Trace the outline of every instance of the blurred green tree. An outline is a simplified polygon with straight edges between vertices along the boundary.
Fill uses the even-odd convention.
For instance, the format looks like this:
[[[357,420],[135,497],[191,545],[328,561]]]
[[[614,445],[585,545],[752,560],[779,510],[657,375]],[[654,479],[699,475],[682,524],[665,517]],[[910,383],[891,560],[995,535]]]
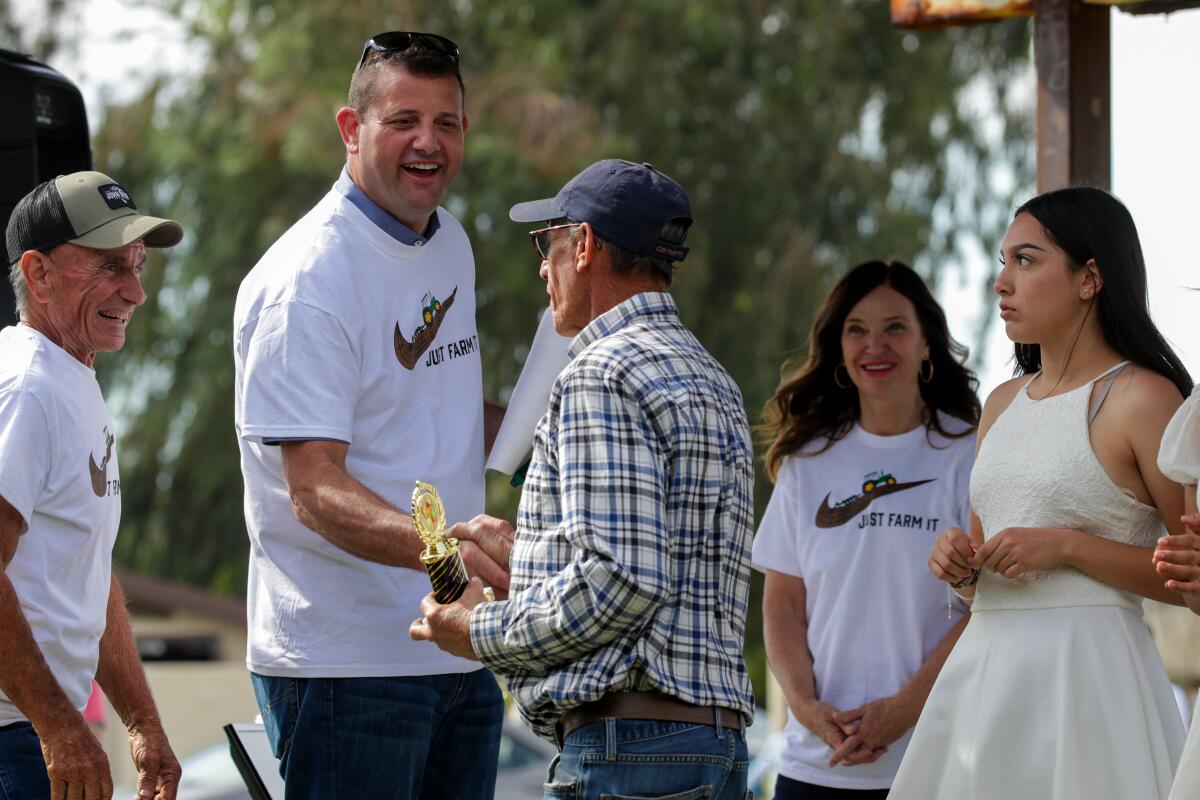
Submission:
[[[696,220],[676,289],[684,318],[741,385],[752,420],[774,387],[782,358],[805,348],[810,315],[835,277],[860,260],[889,256],[913,263],[932,279],[960,263],[965,246],[994,247],[1015,196],[1032,185],[1031,108],[1011,86],[1030,70],[1030,26],[1024,21],[920,34],[895,30],[882,0],[715,0],[703,3],[602,0],[403,0],[383,6],[358,0],[149,0],[187,23],[187,49],[198,56],[198,70],[155,76],[135,101],[103,108],[95,142],[96,164],[119,175],[146,207],[181,220],[188,232],[183,247],[153,258],[147,279],[151,296],[120,358],[101,360],[102,377],[121,416],[124,522],[116,553],[120,565],[233,593],[244,592],[247,548],[232,415],[231,317],[238,283],[267,247],[329,188],[344,158],[333,120],[365,37],[389,29],[434,30],[456,39],[462,49],[470,120],[466,163],[446,204],[472,235],[478,266],[479,319],[487,392],[502,401],[515,381],[545,296],[524,230],[506,220],[512,202],[553,194],[565,179],[596,158],[613,156],[651,162],[689,189]],[[511,518],[518,494],[495,479],[489,485],[489,511]],[[761,676],[761,644],[749,653]],[[761,643],[756,612],[749,640]],[[760,507],[770,486],[759,480]]]
[[[18,9],[12,0],[0,0],[0,48],[27,54],[44,63],[62,50],[68,50],[77,45],[77,34],[64,23],[78,7],[79,0],[41,0],[38,15],[26,13],[28,9]]]

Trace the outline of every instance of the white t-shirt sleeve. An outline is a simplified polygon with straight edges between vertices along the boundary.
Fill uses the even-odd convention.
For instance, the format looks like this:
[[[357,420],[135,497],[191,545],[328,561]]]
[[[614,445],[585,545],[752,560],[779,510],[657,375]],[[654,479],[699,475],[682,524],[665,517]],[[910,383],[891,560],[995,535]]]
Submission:
[[[49,474],[50,444],[48,422],[42,405],[28,392],[20,391],[0,392],[0,494],[23,518],[27,529],[36,503],[42,492]]]
[[[803,566],[800,562],[797,538],[799,532],[797,527],[800,520],[797,499],[799,470],[793,458],[788,458],[781,467],[774,489],[755,536],[752,551],[752,565],[760,571],[770,570],[803,578]]]
[[[262,309],[245,345],[245,367],[242,396],[242,436],[249,441],[260,443],[280,439],[328,439],[351,443],[355,407],[359,393],[359,359],[342,324],[330,313],[299,301],[292,300]]]

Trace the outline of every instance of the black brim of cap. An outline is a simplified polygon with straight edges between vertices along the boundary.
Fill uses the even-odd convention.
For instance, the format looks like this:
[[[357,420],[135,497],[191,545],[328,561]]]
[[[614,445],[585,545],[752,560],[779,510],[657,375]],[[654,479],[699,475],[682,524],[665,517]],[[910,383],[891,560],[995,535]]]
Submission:
[[[509,216],[512,221],[520,223],[531,223],[547,221],[561,218],[565,216],[556,198],[545,199],[516,204],[510,210]]]

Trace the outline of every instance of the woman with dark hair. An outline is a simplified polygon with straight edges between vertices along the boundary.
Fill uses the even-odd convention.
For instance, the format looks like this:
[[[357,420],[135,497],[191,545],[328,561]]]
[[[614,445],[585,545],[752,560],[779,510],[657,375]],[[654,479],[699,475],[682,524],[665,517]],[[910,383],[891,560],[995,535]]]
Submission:
[[[1018,209],[1003,241],[1000,272],[994,283],[1007,335],[1015,342],[1019,377],[998,386],[985,403],[971,484],[972,526],[941,533],[929,559],[930,569],[972,606],[971,623],[943,668],[921,716],[892,792],[892,800],[995,800],[1027,797],[1042,800],[1165,800],[1183,743],[1183,728],[1166,674],[1141,614],[1142,596],[1179,604],[1180,594],[1167,590],[1152,563],[1153,546],[1162,534],[1181,530],[1182,493],[1156,466],[1162,432],[1192,381],[1149,317],[1145,266],[1134,222],[1121,202],[1097,188],[1073,188],[1042,194]]]
[[[764,623],[768,659],[788,701],[789,718],[776,798],[882,798],[887,794],[914,723],[936,675],[962,629],[965,609],[927,572],[928,551],[941,528],[966,524],[969,512],[967,488],[980,409],[973,374],[962,365],[966,350],[950,337],[944,313],[917,274],[904,264],[874,261],[853,268],[830,292],[815,318],[806,362],[786,375],[766,409],[766,467],[776,486],[753,545],[753,564],[765,574]]]

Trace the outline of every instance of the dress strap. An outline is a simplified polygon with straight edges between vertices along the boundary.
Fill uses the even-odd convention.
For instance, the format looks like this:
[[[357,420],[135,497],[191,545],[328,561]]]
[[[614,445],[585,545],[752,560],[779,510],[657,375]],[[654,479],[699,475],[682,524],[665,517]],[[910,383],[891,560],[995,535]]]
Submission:
[[[1093,400],[1088,414],[1088,427],[1092,424],[1114,383],[1117,378],[1129,364],[1129,361],[1123,361],[1107,370],[1095,379],[1092,384],[1103,381],[1099,396]]]
[[[1095,377],[1091,382],[1093,384],[1103,379],[1107,376],[1112,375],[1115,379],[1115,376],[1132,362],[1129,360],[1123,360],[1111,366]]]

